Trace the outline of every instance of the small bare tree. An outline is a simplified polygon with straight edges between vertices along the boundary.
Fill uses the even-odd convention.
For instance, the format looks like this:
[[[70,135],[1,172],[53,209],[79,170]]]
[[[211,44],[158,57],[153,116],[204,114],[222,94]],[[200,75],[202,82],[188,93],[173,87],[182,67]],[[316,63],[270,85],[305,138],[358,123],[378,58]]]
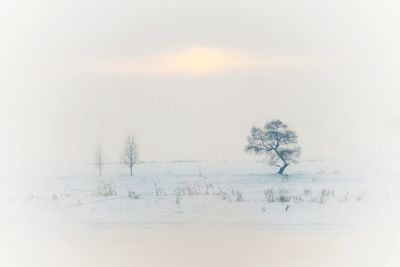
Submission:
[[[95,165],[97,166],[98,170],[98,175],[100,176],[102,175],[102,171],[104,164],[104,156],[102,151],[102,147],[100,146],[98,146],[95,152]]]
[[[266,122],[263,129],[255,127],[252,127],[251,134],[248,138],[248,144],[245,149],[246,151],[255,153],[256,154],[262,154],[264,153],[268,155],[270,159],[270,164],[279,168],[278,174],[282,175],[284,171],[289,165],[291,163],[297,162],[297,160],[301,154],[301,150],[299,146],[297,146],[297,136],[295,132],[289,129],[287,125],[279,120],[272,120],[274,121]]]
[[[129,167],[131,177],[133,174],[133,168],[136,163],[137,163],[138,157],[138,148],[136,143],[135,136],[132,134],[128,136],[126,140],[125,147],[122,157],[122,164],[124,164]]]

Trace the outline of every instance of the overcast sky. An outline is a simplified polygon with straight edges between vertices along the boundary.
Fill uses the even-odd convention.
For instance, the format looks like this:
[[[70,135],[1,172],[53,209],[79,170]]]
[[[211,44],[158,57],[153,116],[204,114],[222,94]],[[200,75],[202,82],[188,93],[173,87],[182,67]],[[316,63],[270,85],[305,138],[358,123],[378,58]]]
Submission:
[[[348,159],[380,156],[400,158],[400,67],[399,4],[395,1],[342,0],[334,1],[284,1],[280,0],[234,1],[209,0],[193,1],[150,0],[142,1],[95,1],[15,0],[0,2],[0,163],[5,164],[38,163],[91,162],[96,145],[101,144],[108,161],[118,161],[126,134],[135,133],[143,160],[205,159],[212,160],[235,160],[256,159],[243,151],[251,126],[260,126],[267,120],[280,118],[298,133],[304,159]]]

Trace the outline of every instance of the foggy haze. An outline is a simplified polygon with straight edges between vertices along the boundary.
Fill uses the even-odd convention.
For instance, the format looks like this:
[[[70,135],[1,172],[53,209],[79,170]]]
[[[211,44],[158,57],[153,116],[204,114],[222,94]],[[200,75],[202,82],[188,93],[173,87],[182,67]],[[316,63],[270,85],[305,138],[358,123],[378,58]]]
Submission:
[[[141,160],[252,160],[257,159],[243,151],[252,126],[262,126],[266,120],[281,119],[297,132],[304,159],[345,159],[377,157],[398,158],[400,145],[399,72],[400,19],[396,11],[400,6],[396,1],[380,1],[379,6],[374,5],[375,1],[254,1],[250,4],[220,1],[121,1],[48,1],[13,1],[0,4],[0,161],[4,164],[92,162],[96,146],[102,145],[107,161],[119,161],[126,135],[135,133],[139,147]]]

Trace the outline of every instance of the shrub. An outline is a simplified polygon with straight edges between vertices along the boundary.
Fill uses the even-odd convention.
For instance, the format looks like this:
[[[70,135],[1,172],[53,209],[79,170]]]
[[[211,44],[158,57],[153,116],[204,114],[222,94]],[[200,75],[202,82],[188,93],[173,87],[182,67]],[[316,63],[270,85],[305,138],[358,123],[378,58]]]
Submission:
[[[232,190],[231,193],[234,197],[236,202],[242,202],[244,201],[243,196],[241,192],[242,191],[236,190]]]
[[[131,199],[139,199],[140,197],[141,196],[133,191],[128,191],[128,198]]]
[[[154,183],[155,189],[155,194],[158,199],[160,199],[166,197],[167,195],[164,189],[160,187],[158,187],[156,183]]]
[[[321,203],[321,204],[327,201],[327,199],[334,196],[335,195],[335,191],[332,191],[324,189],[321,192],[320,198],[319,199],[319,203]]]
[[[278,197],[279,202],[290,202],[292,197],[289,193],[288,190],[284,189],[279,189],[279,199]]]
[[[266,200],[266,202],[271,203],[275,201],[274,194],[274,190],[273,188],[269,188],[265,190],[264,189],[264,193]]]
[[[223,192],[220,188],[220,190],[217,195],[219,196],[217,197],[221,200],[226,200],[231,201],[231,199],[229,195],[224,190]]]
[[[296,195],[292,197],[292,200],[296,203],[300,203],[305,201],[303,197],[300,195]]]
[[[354,198],[356,201],[360,201],[364,200],[365,196],[365,192],[363,192],[359,193],[359,194],[354,196]]]
[[[181,204],[182,194],[177,191],[176,194],[176,201],[175,201],[177,205],[180,205]]]
[[[214,194],[215,192],[213,184],[209,183],[208,182],[205,186],[205,189],[204,194],[210,195],[208,194]]]
[[[104,181],[99,184],[98,184],[95,192],[93,193],[97,196],[107,197],[110,196],[116,196],[117,194],[117,192],[115,188],[115,184],[112,182],[106,182]]]

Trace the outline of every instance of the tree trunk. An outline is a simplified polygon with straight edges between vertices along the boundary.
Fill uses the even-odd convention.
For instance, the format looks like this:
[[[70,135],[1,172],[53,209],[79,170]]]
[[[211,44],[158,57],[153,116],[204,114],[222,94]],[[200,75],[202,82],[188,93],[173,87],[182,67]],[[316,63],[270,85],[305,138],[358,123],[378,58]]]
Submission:
[[[281,167],[280,168],[278,172],[279,175],[283,175],[283,173],[286,168],[289,164],[285,162],[283,166]]]
[[[134,175],[133,174],[133,171],[132,170],[133,166],[130,166],[130,176]]]

